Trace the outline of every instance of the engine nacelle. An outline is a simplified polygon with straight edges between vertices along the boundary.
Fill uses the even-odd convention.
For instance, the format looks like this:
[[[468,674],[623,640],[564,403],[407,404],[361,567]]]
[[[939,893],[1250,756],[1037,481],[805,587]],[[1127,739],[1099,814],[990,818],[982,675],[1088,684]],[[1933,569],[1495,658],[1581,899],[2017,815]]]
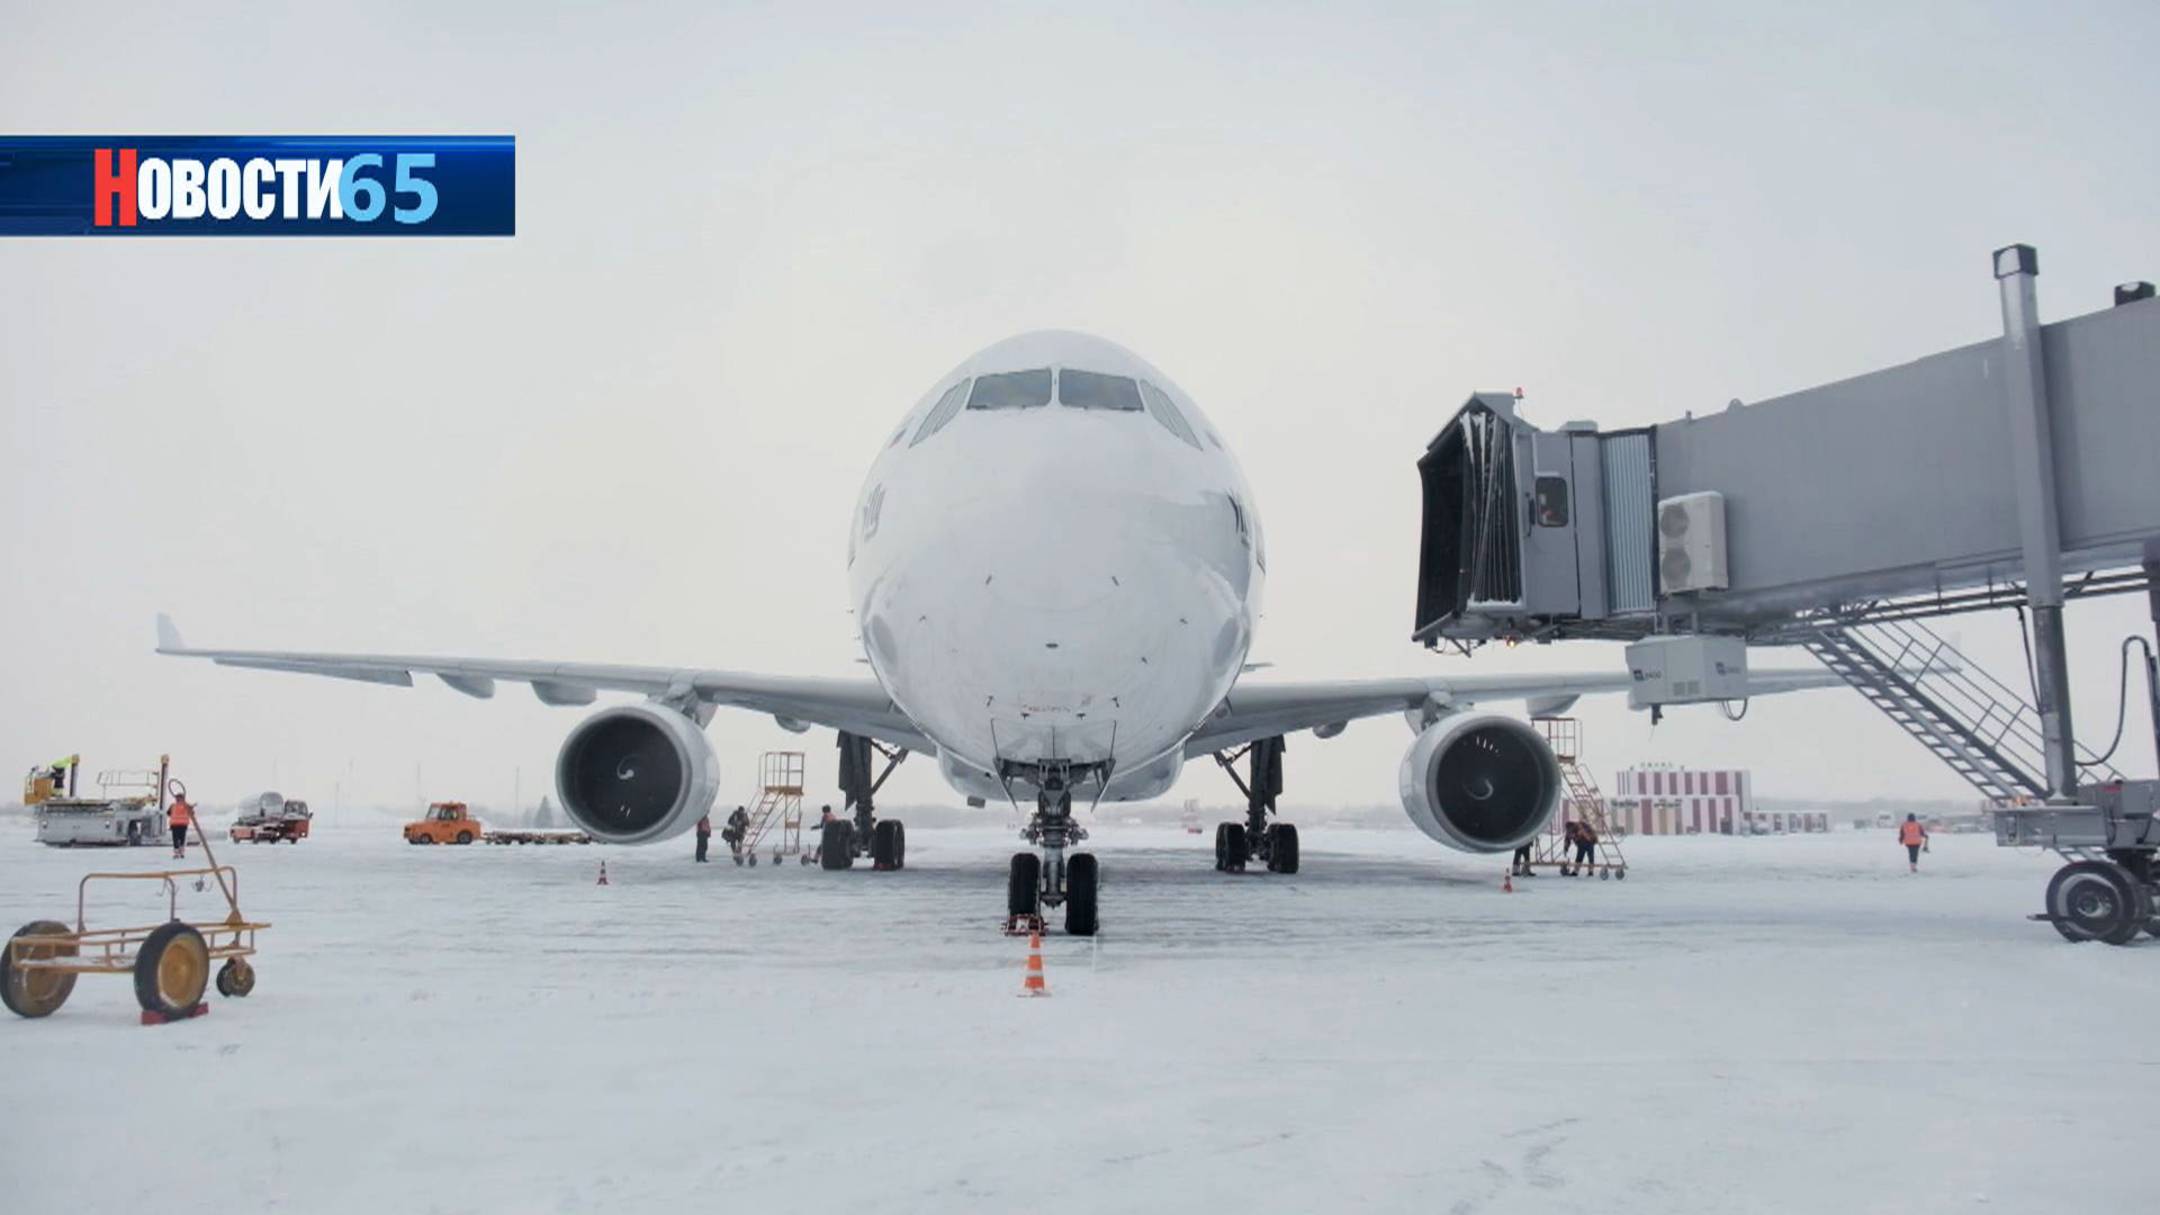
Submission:
[[[1526,723],[1504,715],[1463,713],[1446,716],[1421,732],[1405,756],[1398,776],[1402,802],[1413,824],[1435,841],[1468,853],[1494,853],[1514,850],[1543,830],[1562,800],[1563,778],[1550,744]]]
[[[579,724],[567,738],[556,761],[557,794],[569,816],[595,839],[614,844],[640,844],[663,840],[687,832],[715,801],[719,779],[718,765],[709,741],[697,723],[660,704],[640,703],[607,708]]]

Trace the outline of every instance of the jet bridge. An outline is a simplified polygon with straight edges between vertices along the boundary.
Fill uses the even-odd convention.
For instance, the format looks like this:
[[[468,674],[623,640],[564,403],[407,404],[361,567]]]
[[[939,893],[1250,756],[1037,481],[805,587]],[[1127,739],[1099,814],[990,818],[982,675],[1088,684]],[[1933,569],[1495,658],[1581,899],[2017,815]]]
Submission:
[[[1611,431],[1577,420],[1548,431],[1528,421],[1515,394],[1475,393],[1419,458],[1423,512],[1414,638],[1431,647],[1580,638],[1627,641],[1635,707],[1729,700],[1743,693],[1749,644],[1801,644],[1998,805],[1998,841],[2052,847],[2073,860],[2050,888],[2047,918],[2072,939],[2127,939],[2152,918],[2160,895],[2160,785],[2129,781],[2074,743],[2060,609],[2067,598],[2147,590],[2160,625],[2160,300],[2145,282],[2117,286],[2112,307],[2043,326],[2037,317],[2035,250],[2019,244],[1993,255],[2005,331],[1999,337],[1765,401],[1732,403],[1651,426]],[[2031,671],[2005,682],[1980,671],[1922,623],[1932,615],[2007,607],[2031,616]],[[2148,646],[2148,697],[2160,708]]]

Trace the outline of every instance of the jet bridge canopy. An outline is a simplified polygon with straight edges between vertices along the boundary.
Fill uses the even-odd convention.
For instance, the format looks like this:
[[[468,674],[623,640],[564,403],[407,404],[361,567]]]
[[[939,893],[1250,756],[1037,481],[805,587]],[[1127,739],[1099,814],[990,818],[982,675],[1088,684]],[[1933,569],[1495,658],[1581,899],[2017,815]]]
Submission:
[[[2004,378],[2020,373],[2003,340],[1990,339],[1835,383],[1635,430],[1600,431],[1590,422],[1543,430],[1524,418],[1510,394],[1477,393],[1457,411],[1419,459],[1424,513],[1414,637],[1424,642],[1593,637],[1628,639],[1676,631],[1729,633],[1772,642],[1797,614],[1838,610],[1858,602],[2009,586],[2024,579],[2019,493],[2013,471],[2035,453],[2005,410]],[[2160,549],[2160,302],[2141,284],[2120,291],[2113,308],[2039,327],[2050,449],[2062,572],[2071,575],[2137,566]],[[1712,534],[1695,536],[1720,581],[1690,582],[1658,531],[1674,501],[1704,501],[1718,499]]]

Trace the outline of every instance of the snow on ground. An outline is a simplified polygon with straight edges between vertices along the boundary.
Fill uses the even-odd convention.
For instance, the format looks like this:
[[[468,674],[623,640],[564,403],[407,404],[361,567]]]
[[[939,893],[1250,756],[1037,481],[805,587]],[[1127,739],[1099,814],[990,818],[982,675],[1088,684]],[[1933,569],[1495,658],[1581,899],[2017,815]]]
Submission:
[[[142,1029],[125,979],[84,977],[68,1007],[44,1021],[0,1020],[0,1159],[12,1211],[574,1212],[1051,1210],[1839,1212],[2129,1210],[2149,1192],[2137,1161],[2148,1137],[2160,947],[2073,946],[2029,922],[2052,862],[1975,836],[1941,837],[1915,878],[1888,834],[1631,840],[1627,882],[1536,878],[1502,894],[1500,860],[1449,855],[1410,833],[1308,830],[1301,876],[1214,874],[1208,839],[1161,828],[1102,826],[1104,935],[1046,940],[1050,1000],[1018,1000],[1025,946],[997,933],[1010,835],[999,831],[914,831],[904,874],[691,864],[687,839],[653,849],[409,848],[386,826],[349,825],[296,846],[232,847],[249,913],[268,919],[256,993],[188,1024]],[[92,867],[159,868],[160,853],[56,850],[0,840],[0,923],[68,917],[78,875]],[[160,918],[139,894],[92,910],[105,923]],[[182,905],[209,916],[214,890]]]

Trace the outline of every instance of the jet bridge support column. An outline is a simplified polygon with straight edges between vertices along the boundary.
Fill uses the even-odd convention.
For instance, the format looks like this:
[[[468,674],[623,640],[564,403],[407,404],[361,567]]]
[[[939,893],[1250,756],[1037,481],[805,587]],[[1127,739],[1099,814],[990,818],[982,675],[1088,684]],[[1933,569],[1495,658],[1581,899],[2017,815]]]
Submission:
[[[2003,386],[2010,430],[2011,474],[2017,504],[2027,599],[2031,607],[2035,705],[2041,721],[2049,801],[2074,804],[2078,796],[2063,624],[2062,560],[2048,396],[2036,296],[2037,254],[2034,248],[2020,243],[1994,252],[1994,272],[1999,284],[2003,324]]]

